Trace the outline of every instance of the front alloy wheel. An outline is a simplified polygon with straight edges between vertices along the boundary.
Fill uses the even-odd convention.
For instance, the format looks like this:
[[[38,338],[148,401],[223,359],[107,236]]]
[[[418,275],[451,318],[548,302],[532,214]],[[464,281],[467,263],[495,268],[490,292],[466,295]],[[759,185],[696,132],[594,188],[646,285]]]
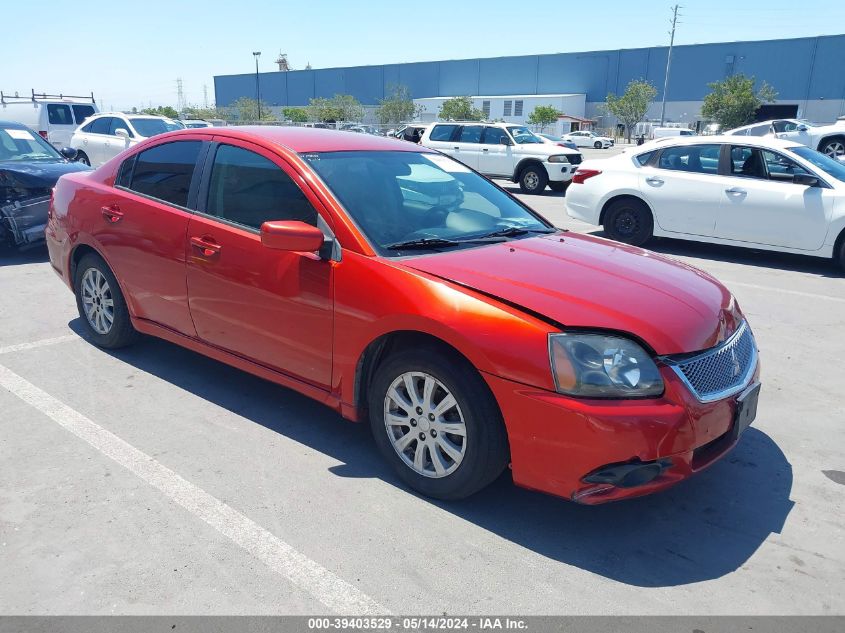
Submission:
[[[384,400],[384,418],[385,428],[394,450],[406,465],[417,473],[426,477],[438,478],[448,476],[460,466],[467,449],[467,431],[462,412],[455,398],[444,384],[429,374],[422,372],[406,372],[396,378],[391,385]]]

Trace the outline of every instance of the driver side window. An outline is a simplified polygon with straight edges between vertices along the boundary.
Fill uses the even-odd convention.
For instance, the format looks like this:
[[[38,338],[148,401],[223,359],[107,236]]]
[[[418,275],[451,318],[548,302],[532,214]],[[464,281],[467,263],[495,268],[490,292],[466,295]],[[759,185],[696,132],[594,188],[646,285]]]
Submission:
[[[220,145],[217,150],[212,170],[206,209],[206,214],[252,229],[259,229],[265,221],[280,220],[298,220],[313,225],[317,225],[317,213],[297,184],[277,165],[268,159],[252,151],[229,145]]]

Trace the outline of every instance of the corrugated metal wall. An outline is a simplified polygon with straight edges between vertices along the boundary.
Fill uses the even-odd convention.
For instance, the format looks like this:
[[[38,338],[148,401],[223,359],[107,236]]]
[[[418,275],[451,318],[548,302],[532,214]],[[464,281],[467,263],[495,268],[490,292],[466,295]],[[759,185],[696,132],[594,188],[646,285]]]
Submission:
[[[415,98],[462,95],[489,95],[586,93],[588,102],[603,102],[609,91],[620,93],[631,79],[649,79],[662,93],[667,47],[656,48],[460,60],[298,71],[260,73],[262,99],[271,105],[306,105],[311,98],[350,94],[366,105],[376,104],[394,83],[407,86]],[[700,101],[708,92],[707,83],[722,79],[736,71],[767,81],[776,89],[781,100],[845,99],[845,73],[841,67],[845,58],[845,35],[808,38],[679,46],[675,47],[668,101]],[[255,97],[255,74],[215,76],[216,103],[225,107],[242,96]]]

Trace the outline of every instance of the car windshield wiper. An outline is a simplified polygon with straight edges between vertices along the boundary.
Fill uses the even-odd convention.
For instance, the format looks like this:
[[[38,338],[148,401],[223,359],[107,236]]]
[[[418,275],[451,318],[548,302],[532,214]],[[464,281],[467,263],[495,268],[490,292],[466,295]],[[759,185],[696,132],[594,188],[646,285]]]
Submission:
[[[529,233],[534,233],[547,234],[556,232],[556,229],[529,229],[516,226],[510,226],[499,230],[479,236],[478,239],[497,237],[510,237],[522,235]]]
[[[421,249],[426,249],[460,245],[462,242],[443,238],[421,238],[390,244],[384,247],[388,250]]]

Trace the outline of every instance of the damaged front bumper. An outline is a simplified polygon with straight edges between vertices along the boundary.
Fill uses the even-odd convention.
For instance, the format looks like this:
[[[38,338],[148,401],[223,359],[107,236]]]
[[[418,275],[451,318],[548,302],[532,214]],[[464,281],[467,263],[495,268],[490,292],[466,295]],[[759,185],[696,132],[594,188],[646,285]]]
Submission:
[[[0,226],[5,234],[1,236],[10,246],[20,248],[40,243],[44,240],[50,202],[50,194],[26,199],[0,203]]]

